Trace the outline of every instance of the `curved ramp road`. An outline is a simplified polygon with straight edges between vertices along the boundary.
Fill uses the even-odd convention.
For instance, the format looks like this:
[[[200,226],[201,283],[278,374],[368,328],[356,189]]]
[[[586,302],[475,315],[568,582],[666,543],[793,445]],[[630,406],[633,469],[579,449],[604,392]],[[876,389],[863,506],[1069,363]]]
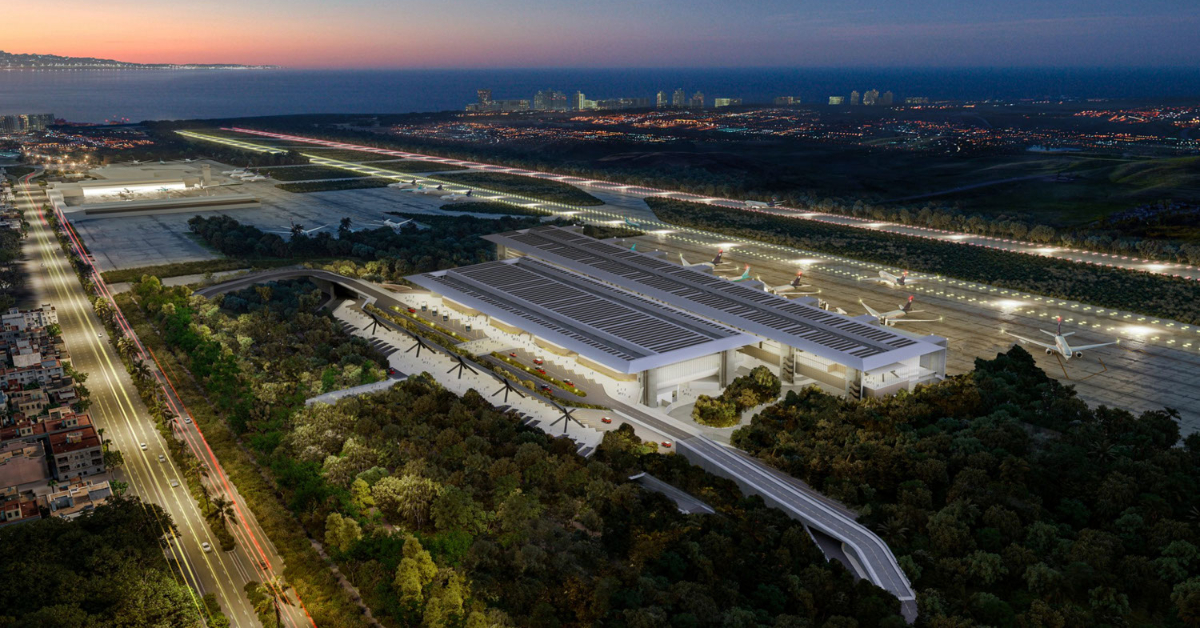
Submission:
[[[633,423],[673,439],[681,454],[715,474],[734,480],[748,493],[759,495],[791,516],[841,542],[845,551],[856,564],[859,575],[893,594],[901,601],[904,614],[911,621],[915,620],[917,610],[914,591],[890,550],[878,536],[856,521],[853,513],[798,481],[758,460],[711,440],[666,415],[608,397],[602,400],[597,392],[594,401],[611,407]],[[329,285],[335,285],[374,302],[379,308],[404,307],[402,302],[386,291],[364,281],[317,269],[289,268],[262,272],[201,288],[196,294],[210,298],[219,294],[241,289],[266,281],[307,278]]]

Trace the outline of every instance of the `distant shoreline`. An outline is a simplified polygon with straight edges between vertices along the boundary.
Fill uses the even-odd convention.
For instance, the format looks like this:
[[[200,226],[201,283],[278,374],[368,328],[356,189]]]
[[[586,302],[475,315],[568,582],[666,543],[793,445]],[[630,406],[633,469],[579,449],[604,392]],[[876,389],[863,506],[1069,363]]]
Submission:
[[[225,66],[181,65],[179,66],[166,66],[160,67],[156,66],[108,67],[47,67],[25,66],[0,66],[0,71],[34,72],[113,71],[229,71],[259,71],[280,70],[285,69],[281,66]]]

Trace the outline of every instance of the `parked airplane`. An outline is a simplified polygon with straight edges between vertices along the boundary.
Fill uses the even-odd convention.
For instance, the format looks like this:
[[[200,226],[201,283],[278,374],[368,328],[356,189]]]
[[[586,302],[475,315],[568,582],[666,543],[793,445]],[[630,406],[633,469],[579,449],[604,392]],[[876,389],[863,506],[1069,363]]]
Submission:
[[[880,312],[872,308],[860,299],[860,302],[870,315],[874,317],[882,326],[893,326],[899,322],[936,322],[942,319],[916,319],[904,318],[909,314],[923,311],[921,310],[913,310],[912,307],[914,297],[910,296],[907,302],[902,306],[895,310],[884,312]]]
[[[268,230],[268,233],[273,233],[285,235],[295,235],[297,232],[306,236],[329,227],[328,224],[309,229],[304,229],[303,226],[293,222],[290,229],[286,230]]]
[[[391,188],[405,190],[416,187],[417,185],[416,181],[414,178],[411,182],[407,182],[399,181],[389,184],[388,187]]]
[[[743,202],[746,207],[753,208],[771,208],[775,207],[777,202],[773,199],[772,201],[766,202],[756,201],[752,201],[748,200]]]
[[[858,280],[871,280],[897,287],[902,287],[919,282],[915,279],[908,279],[908,271],[903,271],[900,275],[896,275],[889,272],[880,270],[877,277],[862,277]]]
[[[746,281],[751,279],[750,274],[750,265],[746,264],[744,268],[743,273],[739,276],[731,278],[727,278],[729,281],[736,282]]]
[[[270,178],[261,175],[256,174],[251,176],[242,178],[243,182],[251,182],[266,181]]]
[[[642,227],[640,224],[634,221],[627,217],[624,217],[624,226],[636,229],[641,229]]]
[[[401,221],[394,221],[390,219],[386,219],[382,221],[373,221],[365,224],[364,228],[369,228],[374,229],[384,227],[388,227],[394,230],[398,230],[414,222],[414,219],[408,219]]]
[[[1062,323],[1062,317],[1056,317],[1057,325],[1057,332],[1053,333],[1045,330],[1038,330],[1054,338],[1053,344],[1042,342],[1005,331],[1009,335],[1013,336],[1023,343],[1031,343],[1045,349],[1047,355],[1057,354],[1063,358],[1068,360],[1074,357],[1079,358],[1083,356],[1083,351],[1112,345],[1119,344],[1119,340],[1113,342],[1071,347],[1065,337],[1075,334],[1075,332],[1063,333],[1061,329]]]
[[[715,268],[722,264],[723,250],[719,250],[714,258],[709,262],[691,263],[687,262],[682,253],[679,254],[680,263],[685,267],[704,267]]]
[[[821,292],[819,289],[810,291],[805,291],[805,289],[810,289],[814,286],[807,284],[801,284],[803,272],[801,269],[792,281],[787,284],[771,287],[767,287],[764,282],[764,289],[775,294],[783,296],[789,295],[802,296],[817,294]]]

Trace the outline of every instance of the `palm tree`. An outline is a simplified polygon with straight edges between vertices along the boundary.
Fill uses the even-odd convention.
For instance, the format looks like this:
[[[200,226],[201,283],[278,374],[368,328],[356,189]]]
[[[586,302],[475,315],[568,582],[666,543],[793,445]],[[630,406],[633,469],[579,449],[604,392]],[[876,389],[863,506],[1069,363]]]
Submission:
[[[142,360],[138,359],[132,365],[131,371],[135,379],[144,382],[149,380],[151,376],[151,371],[147,364]]]
[[[281,606],[286,605],[293,605],[287,594],[293,588],[285,582],[282,577],[276,576],[270,582],[258,584],[258,592],[261,598],[254,608],[256,614],[262,614],[274,610],[276,621],[276,626],[281,626]]]
[[[105,428],[102,427],[97,429],[97,433],[100,438],[102,442],[102,450],[107,451],[109,447],[109,441],[104,438]]]
[[[215,497],[210,503],[211,509],[209,515],[210,518],[214,519],[225,526],[230,520],[236,520],[236,514],[232,502],[228,499],[224,497]]]

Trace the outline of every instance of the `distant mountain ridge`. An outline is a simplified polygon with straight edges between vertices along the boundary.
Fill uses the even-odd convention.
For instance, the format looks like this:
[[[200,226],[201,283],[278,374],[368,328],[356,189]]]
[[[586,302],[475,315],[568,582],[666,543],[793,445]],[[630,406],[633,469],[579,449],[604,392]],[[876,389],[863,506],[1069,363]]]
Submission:
[[[74,57],[55,55],[33,54],[22,54],[0,51],[0,70],[88,70],[92,69],[153,70],[263,70],[281,69],[278,65],[254,65],[221,63],[157,64],[135,63],[89,57]]]

